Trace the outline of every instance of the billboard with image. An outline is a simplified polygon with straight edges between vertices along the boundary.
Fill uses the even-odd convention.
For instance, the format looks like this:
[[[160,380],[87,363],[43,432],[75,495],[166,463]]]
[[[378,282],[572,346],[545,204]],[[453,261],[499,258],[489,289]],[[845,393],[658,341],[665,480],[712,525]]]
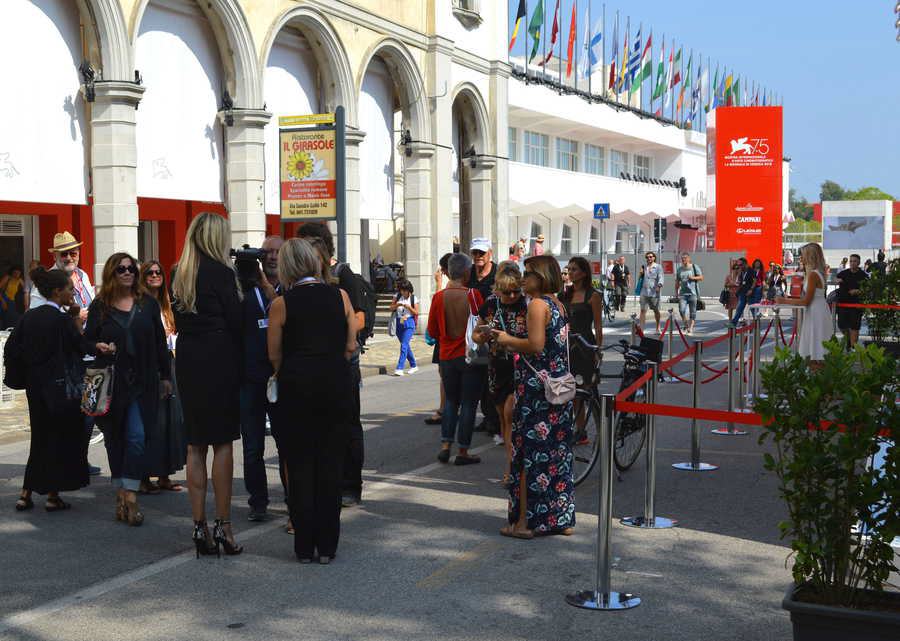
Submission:
[[[877,250],[883,248],[884,238],[884,227],[885,221],[883,216],[828,216],[823,218],[823,249],[846,250]]]

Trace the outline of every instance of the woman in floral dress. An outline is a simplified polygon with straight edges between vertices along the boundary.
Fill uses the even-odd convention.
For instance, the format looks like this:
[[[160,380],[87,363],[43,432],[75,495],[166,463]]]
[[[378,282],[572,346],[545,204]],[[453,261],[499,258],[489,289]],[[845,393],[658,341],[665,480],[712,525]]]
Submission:
[[[561,271],[555,258],[548,256],[534,256],[525,261],[524,289],[531,298],[527,315],[528,338],[515,338],[505,332],[494,330],[494,335],[500,345],[520,354],[515,366],[516,402],[512,431],[511,468],[509,488],[510,494],[507,526],[501,529],[501,535],[530,540],[535,534],[571,534],[575,523],[571,442],[575,425],[572,401],[559,405],[552,405],[546,400],[543,385],[534,370],[546,370],[554,378],[566,374],[569,368],[566,340],[568,331],[565,309],[556,296],[562,285]]]

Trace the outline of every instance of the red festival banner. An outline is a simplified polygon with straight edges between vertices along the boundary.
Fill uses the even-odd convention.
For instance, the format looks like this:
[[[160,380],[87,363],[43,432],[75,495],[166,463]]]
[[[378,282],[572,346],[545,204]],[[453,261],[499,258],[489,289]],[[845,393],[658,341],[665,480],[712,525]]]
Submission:
[[[745,251],[748,260],[761,259],[765,266],[770,260],[780,264],[782,256],[782,180],[783,164],[782,106],[770,107],[719,107],[709,114],[707,130],[709,190],[714,199],[707,213],[707,233],[715,238],[715,250],[720,251]]]

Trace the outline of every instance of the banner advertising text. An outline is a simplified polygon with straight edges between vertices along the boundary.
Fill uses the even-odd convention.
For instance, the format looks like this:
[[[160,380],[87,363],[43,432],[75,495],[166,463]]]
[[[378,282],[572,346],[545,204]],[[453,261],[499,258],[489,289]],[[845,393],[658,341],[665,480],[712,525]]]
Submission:
[[[300,130],[281,130],[280,135],[280,150],[281,216],[284,221],[292,221],[312,219],[334,219],[337,215],[336,131],[331,127]]]

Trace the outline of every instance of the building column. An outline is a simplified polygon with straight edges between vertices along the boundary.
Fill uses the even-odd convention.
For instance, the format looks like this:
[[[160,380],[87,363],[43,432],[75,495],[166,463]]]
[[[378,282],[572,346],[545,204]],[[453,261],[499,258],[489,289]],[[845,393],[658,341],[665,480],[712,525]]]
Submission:
[[[427,316],[431,298],[434,292],[433,274],[436,267],[436,260],[433,255],[432,198],[432,160],[435,154],[434,147],[427,144],[411,143],[405,146],[411,152],[411,156],[404,156],[405,165],[404,178],[404,197],[406,248],[406,259],[405,268],[406,276],[412,283],[421,307],[418,328],[421,333],[427,325]]]
[[[95,99],[91,107],[91,180],[95,257],[94,266],[82,266],[89,270],[93,267],[92,282],[99,285],[105,260],[113,253],[123,251],[136,257],[138,248],[138,213],[136,189],[136,170],[137,160],[135,111],[145,88],[132,82],[114,81],[101,81],[94,84]]]
[[[518,241],[518,235],[510,231],[509,193],[509,160],[505,159],[509,150],[508,133],[508,115],[509,111],[508,98],[508,84],[511,71],[510,65],[504,62],[492,61],[490,67],[489,111],[493,124],[495,147],[493,153],[501,158],[494,168],[491,192],[495,220],[492,239],[494,246],[504,247]],[[495,258],[506,259],[506,249],[501,255],[495,249]]]
[[[506,255],[499,252],[496,230],[496,213],[495,204],[492,194],[494,173],[497,163],[495,159],[484,157],[477,157],[476,167],[470,169],[469,174],[471,201],[471,238],[483,237],[493,241],[495,262],[505,259]],[[467,251],[468,247],[461,250]]]
[[[429,164],[432,170],[431,233],[431,254],[435,259],[452,250],[453,203],[452,176],[455,169],[451,160],[451,149],[453,145],[452,126],[452,59],[454,48],[451,40],[438,36],[432,36],[428,46],[425,80],[427,94],[434,97],[428,99],[431,112],[431,128],[429,140],[438,146],[432,150],[433,158],[429,158]],[[407,256],[414,256],[407,243]],[[406,219],[408,225],[411,216],[407,210]],[[431,265],[432,273],[437,265]],[[409,239],[409,230],[407,226],[407,239]],[[422,300],[427,300],[423,293]],[[410,187],[407,182],[405,189]]]
[[[346,129],[345,134],[346,148],[346,168],[345,172],[346,180],[345,190],[346,198],[346,243],[347,253],[346,260],[357,274],[368,274],[368,265],[364,271],[361,262],[360,193],[360,158],[359,147],[366,134],[361,130]]]
[[[265,128],[272,115],[264,110],[248,109],[234,109],[219,112],[219,118],[224,123],[225,138],[226,178],[225,205],[230,219],[233,247],[239,247],[244,244],[254,247],[260,247],[266,235],[265,194]]]

